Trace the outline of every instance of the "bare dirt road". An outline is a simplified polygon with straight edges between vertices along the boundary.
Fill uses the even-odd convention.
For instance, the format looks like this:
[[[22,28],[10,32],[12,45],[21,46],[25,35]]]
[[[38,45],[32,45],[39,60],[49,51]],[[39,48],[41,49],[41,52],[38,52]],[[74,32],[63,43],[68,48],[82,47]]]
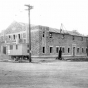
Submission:
[[[18,63],[4,62],[0,62],[0,88],[88,88],[88,62],[69,62],[57,61],[59,62],[37,63]]]

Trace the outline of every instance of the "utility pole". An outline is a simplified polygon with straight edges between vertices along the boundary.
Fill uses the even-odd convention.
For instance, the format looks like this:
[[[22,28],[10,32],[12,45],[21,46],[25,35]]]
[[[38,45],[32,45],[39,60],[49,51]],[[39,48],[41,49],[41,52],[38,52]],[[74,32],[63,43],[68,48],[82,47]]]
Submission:
[[[29,5],[24,5],[28,7],[28,11],[29,23],[29,62],[32,62],[31,55],[31,33],[30,20],[30,11],[33,7]]]

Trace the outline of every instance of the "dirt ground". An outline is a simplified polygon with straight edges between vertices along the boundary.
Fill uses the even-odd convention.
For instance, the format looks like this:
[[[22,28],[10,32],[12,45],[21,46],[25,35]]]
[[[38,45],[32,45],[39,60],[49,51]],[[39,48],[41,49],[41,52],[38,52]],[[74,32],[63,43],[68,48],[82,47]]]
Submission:
[[[0,88],[88,88],[88,62],[71,62],[59,61],[57,62],[40,63],[20,63],[4,62],[0,62]]]

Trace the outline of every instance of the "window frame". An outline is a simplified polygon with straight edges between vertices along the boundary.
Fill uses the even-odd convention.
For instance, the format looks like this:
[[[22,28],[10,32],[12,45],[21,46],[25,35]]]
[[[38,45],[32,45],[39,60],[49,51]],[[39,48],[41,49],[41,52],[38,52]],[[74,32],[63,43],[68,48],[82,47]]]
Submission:
[[[59,53],[59,46],[56,46],[56,53]]]
[[[18,49],[18,45],[16,45],[16,51]]]
[[[49,46],[49,53],[53,53],[53,46]]]
[[[62,49],[62,53],[65,53],[65,47],[63,46],[60,48]]]
[[[21,39],[21,34],[18,34],[18,38]]]
[[[77,47],[77,53],[80,53],[80,49],[81,48]]]
[[[49,38],[52,38],[52,34],[53,33],[49,32]]]
[[[11,35],[8,36],[10,40],[11,36]]]
[[[69,54],[71,49],[69,46],[67,50],[68,52]]]
[[[26,33],[22,33],[22,38],[26,38]]]
[[[14,33],[13,37],[14,41],[16,39],[16,35]]]
[[[82,47],[82,53],[84,53],[84,47]]]
[[[75,40],[75,36],[72,36],[72,40]]]
[[[81,41],[83,41],[83,37],[81,37]]]
[[[43,33],[42,37],[45,37],[45,31],[43,31]]]
[[[13,50],[13,45],[10,45],[10,50]]]
[[[29,53],[29,49],[27,49],[27,53]]]
[[[87,54],[88,50],[87,52],[88,49],[87,46],[86,48],[85,46],[86,52]]]
[[[45,47],[43,45],[42,49],[42,53],[45,53]]]

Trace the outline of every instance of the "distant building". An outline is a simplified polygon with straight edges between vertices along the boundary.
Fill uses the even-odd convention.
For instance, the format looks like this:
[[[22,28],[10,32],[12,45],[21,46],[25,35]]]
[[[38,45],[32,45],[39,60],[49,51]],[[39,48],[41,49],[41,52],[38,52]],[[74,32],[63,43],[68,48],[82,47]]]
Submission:
[[[70,31],[57,29],[43,26],[37,25],[39,26],[33,26],[35,25],[31,26],[31,47],[32,57],[57,57],[58,55],[58,53],[61,46],[62,50],[62,55],[63,57],[72,56],[70,57],[75,56],[87,56],[87,51],[86,53],[88,45],[87,41],[88,39],[87,37],[82,35],[75,31]],[[28,35],[29,37],[28,32],[28,25],[24,23],[17,22],[13,22],[4,32],[3,36],[0,36],[0,40],[2,44],[1,47],[1,52],[5,54],[12,55],[16,54],[21,55],[28,55],[29,51],[28,50]]]

